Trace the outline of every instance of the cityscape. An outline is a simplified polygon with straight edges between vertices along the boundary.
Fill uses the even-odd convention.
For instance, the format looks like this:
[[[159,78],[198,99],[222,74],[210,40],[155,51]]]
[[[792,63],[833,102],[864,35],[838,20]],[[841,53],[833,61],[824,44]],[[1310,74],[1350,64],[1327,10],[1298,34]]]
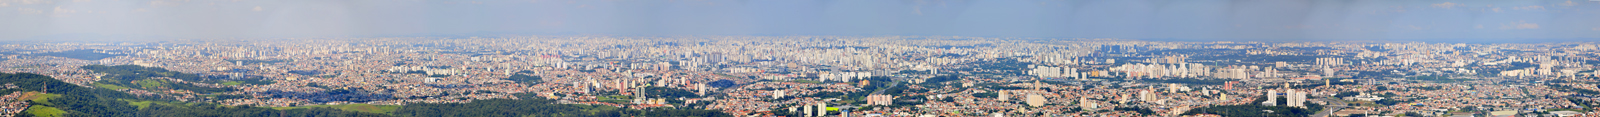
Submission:
[[[1235,0],[695,0],[425,0],[394,1],[336,0],[0,0],[0,117],[1600,117],[1600,0],[1433,0],[1429,1]]]
[[[1018,39],[950,36],[696,36],[672,37],[578,36],[524,36],[487,38],[324,38],[214,41],[205,40],[152,43],[45,43],[4,45],[3,72],[45,75],[73,85],[185,102],[214,103],[229,106],[282,107],[359,104],[392,106],[419,103],[468,103],[488,99],[546,98],[560,104],[608,106],[632,109],[666,108],[711,110],[733,116],[1221,116],[1243,108],[1269,110],[1268,114],[1333,116],[1380,115],[1452,116],[1468,115],[1592,116],[1597,92],[1595,69],[1600,43],[1479,44],[1407,42],[1174,42],[1113,39]]]

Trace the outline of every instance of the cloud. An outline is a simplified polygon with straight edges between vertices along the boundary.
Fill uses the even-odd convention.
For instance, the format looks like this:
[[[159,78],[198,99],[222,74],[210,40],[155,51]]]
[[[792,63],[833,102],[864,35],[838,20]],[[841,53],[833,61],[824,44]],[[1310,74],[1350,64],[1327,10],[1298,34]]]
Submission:
[[[59,6],[58,6],[54,8],[53,13],[75,13],[78,11],[69,9],[64,9]]]
[[[177,2],[165,1],[157,0],[155,1],[150,1],[148,4],[152,6],[177,6],[182,4]]]
[[[1543,6],[1527,6],[1523,7],[1511,7],[1515,10],[1545,10],[1545,7]]]
[[[42,14],[43,12],[44,11],[36,9],[28,8],[18,8],[19,13],[22,14]]]
[[[1518,29],[1538,29],[1540,26],[1538,24],[1530,23],[1521,23],[1523,24],[1519,24],[1515,27]]]
[[[1524,21],[1518,21],[1520,22],[1515,22],[1507,24],[1503,24],[1500,29],[1504,30],[1507,29],[1539,29],[1540,27],[1538,24],[1534,23],[1527,23]]]
[[[1435,7],[1448,9],[1452,8],[1456,6],[1466,6],[1463,4],[1448,2],[1443,2],[1445,3],[1433,4],[1431,6]]]
[[[262,11],[263,10],[262,7],[258,6],[255,7],[251,10],[254,11]]]

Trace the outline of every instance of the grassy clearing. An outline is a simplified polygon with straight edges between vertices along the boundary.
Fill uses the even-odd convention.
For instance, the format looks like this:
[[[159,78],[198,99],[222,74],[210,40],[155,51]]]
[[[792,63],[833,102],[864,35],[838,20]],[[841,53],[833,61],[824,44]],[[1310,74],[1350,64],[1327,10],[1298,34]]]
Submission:
[[[241,82],[237,81],[231,81],[227,82],[221,83],[221,85],[233,86],[237,86],[242,84]]]
[[[128,89],[128,87],[119,86],[110,84],[98,83],[94,83],[93,86],[100,88],[104,88],[114,90]]]
[[[46,106],[32,106],[27,109],[26,112],[34,116],[41,117],[60,117],[67,112],[59,109],[57,108]]]
[[[47,105],[55,105],[49,101],[52,98],[59,97],[62,95],[58,94],[41,93],[37,92],[26,92],[22,98]]]
[[[121,101],[127,102],[130,104],[128,105],[133,105],[137,107],[139,109],[143,109],[148,107],[155,102],[149,101],[134,101],[122,100],[118,100]]]
[[[157,80],[151,79],[145,79],[137,82],[138,85],[144,89],[153,89],[159,87],[163,87],[162,82]]]
[[[188,106],[191,104],[176,104],[165,102],[160,102],[143,100],[139,100],[121,99],[117,99],[120,101],[126,102],[137,107],[139,109],[143,109],[148,107],[154,104],[177,107]]]
[[[308,106],[286,107],[272,107],[273,109],[282,110],[296,109],[307,108],[315,108],[324,107],[331,108],[348,111],[366,112],[371,113],[389,114],[389,113],[399,109],[402,106],[390,105],[381,105],[359,104],[346,104],[342,105],[322,105]]]

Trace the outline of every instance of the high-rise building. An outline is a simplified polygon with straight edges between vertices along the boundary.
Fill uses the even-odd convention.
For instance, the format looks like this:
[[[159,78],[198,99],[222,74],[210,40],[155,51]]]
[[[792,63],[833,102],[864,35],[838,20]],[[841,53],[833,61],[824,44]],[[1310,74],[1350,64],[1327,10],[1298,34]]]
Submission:
[[[1315,64],[1319,66],[1335,66],[1340,65],[1345,62],[1344,61],[1343,58],[1319,58],[1315,59]]]
[[[1283,96],[1287,99],[1286,102],[1285,106],[1295,107],[1299,107],[1300,105],[1295,102],[1299,102],[1294,94],[1297,94],[1297,91],[1290,89],[1289,90],[1285,90],[1285,94],[1287,95]]]
[[[1027,98],[1026,102],[1029,106],[1036,107],[1040,107],[1044,105],[1046,100],[1045,98],[1038,94],[1031,94],[1027,96]]]
[[[1256,77],[1273,78],[1278,77],[1277,75],[1278,71],[1272,67],[1267,67],[1263,68],[1263,73],[1260,74]]]
[[[1234,87],[1233,85],[1238,83],[1238,81],[1228,81],[1227,83],[1226,81],[1223,87],[1222,86],[1223,90],[1232,90],[1233,86]]]
[[[1003,101],[1008,101],[1011,95],[1009,92],[1005,91],[998,91],[998,99],[996,100]]]
[[[1267,93],[1265,95],[1267,96],[1266,101],[1262,102],[1263,105],[1270,106],[1276,106],[1276,99],[1278,95],[1278,92],[1275,90],[1271,90],[1269,89]]]
[[[893,105],[892,102],[893,96],[885,95],[869,95],[871,96],[867,96],[868,105]]]
[[[707,87],[702,83],[698,83],[694,85],[698,91],[695,93],[698,95],[706,95]]]
[[[814,107],[816,106],[803,106],[800,108],[804,108],[801,110],[803,110],[804,116],[814,116],[818,114],[813,114],[817,111],[814,111]]]
[[[1297,107],[1305,107],[1304,103],[1306,100],[1306,96],[1307,92],[1301,91],[1296,91],[1292,89],[1289,89],[1286,98],[1288,98],[1286,106]]]
[[[815,109],[816,107],[816,116],[825,116],[827,113],[827,107],[825,103],[823,103],[819,102],[818,104],[817,102]]]
[[[785,95],[785,91],[783,90],[775,90],[774,92],[773,90],[772,98],[775,99],[783,98]]]
[[[1080,108],[1086,110],[1090,110],[1094,109],[1098,107],[1098,103],[1094,102],[1091,100],[1087,99],[1087,96],[1080,96],[1079,100],[1078,101]]]
[[[1147,90],[1143,90],[1139,92],[1139,97],[1140,101],[1149,102],[1153,102],[1155,98],[1151,95],[1152,91],[1148,89]]]
[[[1322,69],[1322,70],[1324,77],[1333,77],[1336,71],[1330,67],[1324,66]]]

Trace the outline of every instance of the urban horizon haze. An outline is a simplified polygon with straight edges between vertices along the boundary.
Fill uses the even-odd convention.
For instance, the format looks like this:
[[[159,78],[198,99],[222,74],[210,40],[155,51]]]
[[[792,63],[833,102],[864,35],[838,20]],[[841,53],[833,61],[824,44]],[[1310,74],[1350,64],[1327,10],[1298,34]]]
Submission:
[[[1000,1],[931,0],[842,1],[836,0],[794,1],[742,0],[612,1],[555,0],[409,1],[242,1],[97,0],[9,0],[0,2],[0,40],[24,41],[33,40],[140,40],[319,37],[481,36],[519,35],[644,35],[649,36],[722,35],[961,36],[1053,38],[1113,38],[1153,40],[1210,41],[1342,41],[1346,40],[1456,42],[1540,42],[1600,40],[1600,12],[1600,0],[1535,0],[1521,1],[1439,0],[1417,1],[1331,1],[1297,0],[1237,1],[1217,0],[1158,0],[1074,1],[1052,0]]]

